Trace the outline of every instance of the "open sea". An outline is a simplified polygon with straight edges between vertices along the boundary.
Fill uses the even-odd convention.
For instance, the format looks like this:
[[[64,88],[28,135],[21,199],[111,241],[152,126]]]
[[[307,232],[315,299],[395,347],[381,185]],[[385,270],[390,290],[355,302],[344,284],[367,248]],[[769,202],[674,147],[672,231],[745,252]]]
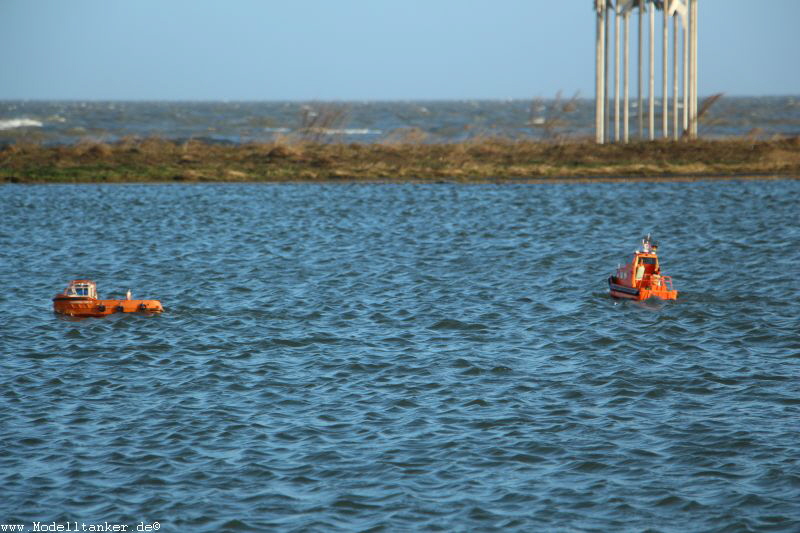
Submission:
[[[167,102],[0,101],[0,146],[22,141],[46,144],[68,144],[88,140],[95,142],[114,142],[126,137],[156,137],[180,140],[194,139],[227,143],[268,142],[277,139],[305,138],[309,129],[314,128],[313,139],[338,142],[452,142],[490,137],[518,139],[594,138],[594,100],[565,94],[559,98],[494,101],[471,100],[461,101],[288,102]],[[706,138],[745,136],[758,139],[800,135],[800,95],[749,97],[722,96],[701,116],[699,134]],[[631,101],[630,130],[632,139],[638,136],[638,110],[635,98]],[[660,138],[661,101],[655,107],[657,128],[655,135]],[[644,102],[644,124],[648,123],[646,102]]]
[[[157,531],[166,532],[497,531],[546,532],[799,532],[800,526],[800,180],[708,180],[702,181],[508,185],[330,184],[0,185],[0,525],[28,531]],[[676,302],[618,302],[608,297],[606,279],[650,231],[659,241],[662,266],[680,292]],[[116,315],[103,319],[69,320],[53,315],[51,298],[75,277],[96,280],[101,295],[160,299],[167,310],[162,316]]]

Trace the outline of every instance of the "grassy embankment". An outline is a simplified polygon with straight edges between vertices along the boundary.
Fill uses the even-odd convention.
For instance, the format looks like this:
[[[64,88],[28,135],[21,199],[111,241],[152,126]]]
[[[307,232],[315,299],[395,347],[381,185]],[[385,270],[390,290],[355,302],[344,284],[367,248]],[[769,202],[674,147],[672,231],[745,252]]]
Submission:
[[[676,142],[662,141],[599,145],[589,141],[546,142],[487,139],[448,144],[429,144],[414,142],[363,144],[324,143],[304,141],[242,144],[238,145],[210,144],[197,141],[177,142],[160,139],[128,139],[115,143],[81,142],[67,147],[20,143],[0,148],[0,182],[43,183],[104,182],[238,181],[457,181],[470,182],[619,177],[785,176],[800,177],[800,137],[766,141],[739,139]]]

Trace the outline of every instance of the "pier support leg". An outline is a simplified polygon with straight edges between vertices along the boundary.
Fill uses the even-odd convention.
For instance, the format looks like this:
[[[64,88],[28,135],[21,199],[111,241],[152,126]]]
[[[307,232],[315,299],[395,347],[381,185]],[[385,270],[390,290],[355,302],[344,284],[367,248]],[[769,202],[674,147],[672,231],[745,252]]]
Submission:
[[[640,140],[644,138],[644,119],[643,98],[642,89],[643,85],[642,81],[643,47],[643,17],[644,3],[642,0],[638,7],[638,91],[637,95],[638,127],[637,133]]]
[[[669,136],[669,130],[668,119],[669,109],[668,86],[668,79],[669,73],[668,68],[669,28],[669,18],[667,5],[665,5],[663,11],[662,51],[662,135],[666,140]]]
[[[620,142],[620,134],[620,19],[618,11],[614,10],[614,15],[614,72],[615,76],[614,85],[614,138],[615,142]]]
[[[654,88],[655,80],[655,29],[655,9],[652,5],[650,8],[649,27],[649,97],[648,101],[649,107],[649,140],[655,140],[655,92]]]
[[[683,99],[683,105],[682,128],[684,135],[688,135],[689,119],[688,121],[689,113],[688,82],[688,62],[689,64],[688,45],[689,44],[687,26],[685,23],[682,25],[683,47],[683,62],[682,75],[683,87],[682,91]],[[688,20],[688,12],[686,17]]]
[[[623,124],[623,139],[626,144],[629,142],[629,125],[630,121],[629,112],[629,86],[630,54],[630,44],[629,40],[630,28],[630,12],[626,11],[624,15],[624,101]]]
[[[604,129],[605,121],[605,111],[604,107],[605,99],[605,6],[605,0],[596,0],[597,17],[596,26],[596,99],[595,119],[596,142],[603,145],[605,137]]]
[[[672,96],[673,132],[673,140],[679,140],[679,122],[678,99],[678,86],[679,82],[678,61],[678,16],[676,13],[673,17],[673,79]]]

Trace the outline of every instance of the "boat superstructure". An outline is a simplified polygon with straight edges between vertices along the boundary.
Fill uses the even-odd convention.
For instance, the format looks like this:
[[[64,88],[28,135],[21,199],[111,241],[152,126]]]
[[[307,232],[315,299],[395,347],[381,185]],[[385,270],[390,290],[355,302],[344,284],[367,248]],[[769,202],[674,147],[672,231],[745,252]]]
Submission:
[[[163,307],[159,300],[133,300],[129,290],[125,299],[99,299],[95,281],[81,279],[71,281],[64,291],[55,295],[53,299],[53,308],[55,313],[75,317],[101,317],[116,313],[129,313],[133,312],[150,313],[163,313]]]
[[[636,250],[630,262],[617,268],[616,273],[608,278],[609,288],[611,296],[618,298],[632,299],[639,301],[654,297],[666,300],[675,300],[679,292],[673,288],[671,276],[662,275],[657,251],[658,246],[648,233],[642,240],[642,248]]]

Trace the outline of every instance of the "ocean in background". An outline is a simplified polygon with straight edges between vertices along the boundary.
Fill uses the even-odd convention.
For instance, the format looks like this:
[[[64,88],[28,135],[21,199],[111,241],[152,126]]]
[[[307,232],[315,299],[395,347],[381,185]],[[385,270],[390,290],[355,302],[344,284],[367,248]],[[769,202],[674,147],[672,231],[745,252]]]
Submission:
[[[163,532],[345,531],[800,532],[800,271],[799,180],[510,185],[382,184],[3,185],[0,197],[0,524],[85,524],[155,525]],[[676,302],[621,303],[608,297],[606,278],[650,230],[657,234],[663,268],[681,292]],[[105,319],[69,320],[53,315],[51,297],[74,277],[97,280],[101,295],[160,298],[167,309],[162,316],[114,315]],[[114,134],[182,133],[177,123],[208,127],[215,109],[234,110],[235,104],[189,104],[201,117],[176,119],[178,104],[108,104],[104,131],[149,108],[151,115]],[[63,123],[20,107],[14,116],[70,128],[105,105],[44,104],[62,108]],[[388,110],[382,119],[348,125],[383,131],[398,123]]]
[[[85,140],[112,142],[125,137],[159,137],[178,140],[199,139],[215,142],[240,143],[270,141],[280,137],[303,136],[304,127],[311,125],[320,113],[338,115],[340,119],[320,127],[326,141],[351,142],[376,142],[398,140],[412,140],[422,142],[452,142],[485,137],[504,137],[518,139],[586,138],[594,135],[594,100],[565,97],[557,99],[478,101],[340,102],[86,102],[0,101],[0,145],[23,141],[51,144],[67,144]],[[800,136],[800,96],[773,96],[769,97],[724,97],[713,104],[700,123],[700,135],[709,138],[751,135],[755,138],[770,138],[776,135]],[[638,113],[634,102],[631,112],[630,132],[634,138],[638,130]],[[659,132],[661,101],[656,107],[657,137]]]

